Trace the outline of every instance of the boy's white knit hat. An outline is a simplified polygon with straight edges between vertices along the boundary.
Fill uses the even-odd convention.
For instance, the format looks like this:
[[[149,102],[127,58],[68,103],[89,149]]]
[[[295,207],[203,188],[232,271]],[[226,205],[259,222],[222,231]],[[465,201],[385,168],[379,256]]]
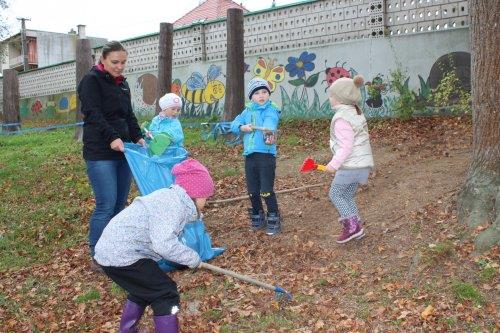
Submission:
[[[164,110],[171,107],[182,107],[182,99],[177,95],[173,93],[168,93],[161,97],[159,101],[159,105],[161,110]]]
[[[270,93],[271,93],[269,85],[267,81],[261,78],[257,77],[253,78],[253,80],[252,78],[248,84],[247,93],[249,94],[247,95],[249,99],[251,99],[254,92],[261,89],[265,89]]]
[[[330,95],[334,97],[340,104],[351,105],[357,104],[361,97],[361,93],[360,88],[364,83],[364,78],[360,75],[356,75],[353,79],[349,78],[339,78],[329,87],[329,91]]]

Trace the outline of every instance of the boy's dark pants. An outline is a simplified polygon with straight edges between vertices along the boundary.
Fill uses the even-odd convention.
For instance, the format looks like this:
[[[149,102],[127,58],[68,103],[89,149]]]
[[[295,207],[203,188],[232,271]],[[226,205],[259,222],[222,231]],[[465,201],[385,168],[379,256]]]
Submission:
[[[261,195],[264,199],[269,213],[278,213],[278,203],[273,189],[274,185],[276,164],[276,158],[274,155],[266,153],[253,153],[246,156],[245,161],[245,171],[247,187],[252,206],[253,214],[259,214],[259,211],[263,211],[261,199]]]
[[[102,267],[107,276],[121,287],[127,291],[129,300],[144,307],[151,305],[155,316],[171,315],[173,306],[179,307],[180,301],[176,283],[162,271],[154,260],[148,259],[142,259],[131,265],[123,267],[103,266]]]

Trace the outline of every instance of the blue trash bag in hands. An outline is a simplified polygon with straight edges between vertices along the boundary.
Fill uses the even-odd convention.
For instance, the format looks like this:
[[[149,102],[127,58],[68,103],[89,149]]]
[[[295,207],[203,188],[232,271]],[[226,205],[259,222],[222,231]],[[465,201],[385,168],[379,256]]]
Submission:
[[[186,224],[179,238],[180,242],[196,251],[200,256],[201,260],[205,262],[223,253],[225,249],[223,248],[211,248],[211,241],[210,237],[206,231],[203,221],[201,219]],[[165,272],[187,267],[167,260],[162,260],[158,262],[160,268]]]
[[[161,188],[167,188],[175,181],[171,171],[174,165],[184,160],[188,157],[188,153],[183,147],[173,147],[167,148],[163,154],[159,156],[150,156],[147,149],[137,144],[125,143],[125,156],[129,165],[137,185],[142,195],[146,195]]]
[[[171,171],[174,165],[183,161],[188,157],[188,152],[182,147],[168,147],[161,156],[150,156],[148,149],[137,144],[125,143],[125,156],[132,172],[135,181],[142,195],[146,195],[162,188],[168,188],[175,180]],[[179,238],[182,243],[195,250],[200,256],[203,261],[207,261],[221,254],[225,250],[222,248],[212,248],[211,239],[205,229],[202,219],[186,224]],[[181,268],[184,266],[162,259],[159,263],[160,267],[163,271],[169,271]]]

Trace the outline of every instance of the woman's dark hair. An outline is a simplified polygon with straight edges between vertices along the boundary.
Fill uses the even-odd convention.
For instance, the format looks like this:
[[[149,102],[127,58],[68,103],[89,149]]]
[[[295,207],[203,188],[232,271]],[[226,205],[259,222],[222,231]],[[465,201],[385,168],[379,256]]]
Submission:
[[[106,58],[110,52],[119,51],[123,51],[127,52],[126,50],[120,42],[116,41],[109,41],[103,46],[102,51],[102,58]]]

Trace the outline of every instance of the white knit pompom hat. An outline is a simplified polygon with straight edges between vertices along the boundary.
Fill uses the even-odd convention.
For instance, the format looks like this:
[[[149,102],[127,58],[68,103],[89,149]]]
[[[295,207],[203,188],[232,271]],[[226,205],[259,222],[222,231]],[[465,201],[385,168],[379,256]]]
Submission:
[[[168,93],[161,97],[159,101],[159,105],[161,110],[164,110],[171,107],[182,107],[182,99],[177,95],[173,93]]]
[[[360,75],[356,75],[353,79],[349,78],[340,78],[335,81],[328,89],[331,96],[333,96],[340,104],[351,105],[357,104],[361,98],[361,93],[360,88],[364,83],[364,78]]]

